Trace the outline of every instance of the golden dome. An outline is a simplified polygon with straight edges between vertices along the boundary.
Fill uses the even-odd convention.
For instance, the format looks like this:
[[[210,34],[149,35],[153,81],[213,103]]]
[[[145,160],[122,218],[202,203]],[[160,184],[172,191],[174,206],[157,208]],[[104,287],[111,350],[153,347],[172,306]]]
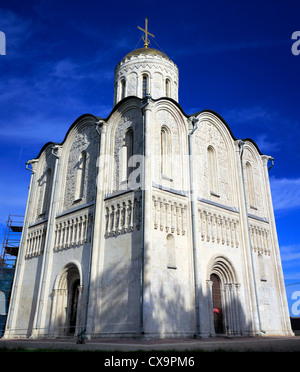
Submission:
[[[136,49],[126,55],[123,59],[136,55],[144,54],[149,55],[158,55],[163,57],[169,60],[171,59],[164,53],[156,49],[152,48],[138,48],[140,49]]]

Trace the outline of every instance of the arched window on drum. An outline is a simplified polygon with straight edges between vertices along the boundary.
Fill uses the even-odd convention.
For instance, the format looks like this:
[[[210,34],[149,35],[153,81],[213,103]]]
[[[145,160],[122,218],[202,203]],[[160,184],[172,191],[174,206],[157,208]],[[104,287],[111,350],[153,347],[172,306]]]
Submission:
[[[144,99],[149,92],[149,80],[147,75],[145,74],[143,75],[142,76],[142,96]]]
[[[171,97],[171,83],[170,79],[167,78],[165,84],[165,91],[166,97]]]
[[[126,82],[125,78],[121,80],[121,85],[120,90],[121,88],[121,95],[120,93],[121,99],[121,100],[125,98],[126,94]]]

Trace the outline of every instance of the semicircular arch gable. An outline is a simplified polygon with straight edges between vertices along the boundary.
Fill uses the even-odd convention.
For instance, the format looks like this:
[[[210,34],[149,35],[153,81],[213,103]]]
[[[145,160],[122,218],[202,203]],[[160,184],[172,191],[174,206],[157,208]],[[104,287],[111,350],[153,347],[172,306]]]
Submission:
[[[132,125],[133,118],[128,120],[124,118],[128,117],[131,115],[132,117],[132,114],[127,114],[134,111],[135,111],[139,114],[135,115],[140,117],[138,118],[140,119],[142,114],[141,111],[141,103],[139,99],[134,100],[134,99],[123,101],[125,102],[119,106],[119,107],[109,118],[107,121],[107,138],[110,138],[112,142],[114,142],[115,137],[116,135],[116,131],[117,131],[121,121],[124,120],[128,123],[126,126],[127,127],[133,126]],[[114,143],[111,142],[112,147]]]
[[[262,163],[262,161],[261,156],[256,147],[251,141],[246,140],[244,146],[244,158],[247,158],[247,153],[249,154],[248,159],[251,159],[252,161],[252,166],[254,162],[261,165]]]
[[[201,125],[208,124],[212,125],[219,134],[224,142],[226,148],[230,153],[231,157],[233,155],[234,149],[234,138],[232,137],[232,133],[227,127],[221,119],[212,113],[208,112],[201,112],[197,118],[199,119],[198,125],[198,129],[195,134],[201,136]]]
[[[156,118],[159,113],[164,111],[171,115],[174,121],[174,122],[177,126],[179,135],[187,135],[187,125],[183,115],[182,114],[174,104],[168,100],[166,100],[160,99],[160,100],[154,103],[153,112],[153,113]]]
[[[63,146],[63,156],[65,156],[68,160],[69,153],[73,145],[77,140],[79,135],[86,133],[87,133],[88,138],[89,136],[92,141],[95,138],[97,133],[94,119],[90,118],[83,118],[83,119],[74,125],[67,134],[64,141]],[[95,136],[93,136],[91,132],[91,134],[88,134],[89,130],[84,130],[87,128],[91,128],[92,131],[95,131]]]

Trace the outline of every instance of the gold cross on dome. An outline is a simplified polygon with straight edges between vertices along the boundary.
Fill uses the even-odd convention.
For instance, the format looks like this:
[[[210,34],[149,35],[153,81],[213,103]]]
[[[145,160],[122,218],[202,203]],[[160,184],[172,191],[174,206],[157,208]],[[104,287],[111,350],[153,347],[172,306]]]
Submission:
[[[136,27],[145,33],[145,37],[143,37],[144,44],[144,48],[148,48],[149,43],[150,45],[150,40],[148,39],[148,35],[152,36],[154,38],[155,36],[149,32],[148,31],[148,17],[146,17],[145,20],[145,29],[142,29],[142,28],[138,26]]]

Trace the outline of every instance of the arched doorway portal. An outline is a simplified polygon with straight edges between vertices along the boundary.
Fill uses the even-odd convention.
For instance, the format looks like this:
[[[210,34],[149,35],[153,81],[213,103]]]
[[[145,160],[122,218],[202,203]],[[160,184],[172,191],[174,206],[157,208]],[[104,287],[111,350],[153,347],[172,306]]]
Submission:
[[[80,315],[81,290],[82,288],[80,274],[78,268],[75,264],[72,263],[65,266],[61,273],[57,278],[53,292],[53,302],[51,320],[51,334],[57,337],[74,335],[79,327]]]
[[[242,333],[242,328],[241,319],[242,313],[240,301],[240,284],[238,284],[237,276],[233,266],[229,260],[221,255],[211,260],[208,269],[208,279],[207,279],[209,294],[209,304],[210,334],[213,335],[225,333],[229,335],[236,335]]]

